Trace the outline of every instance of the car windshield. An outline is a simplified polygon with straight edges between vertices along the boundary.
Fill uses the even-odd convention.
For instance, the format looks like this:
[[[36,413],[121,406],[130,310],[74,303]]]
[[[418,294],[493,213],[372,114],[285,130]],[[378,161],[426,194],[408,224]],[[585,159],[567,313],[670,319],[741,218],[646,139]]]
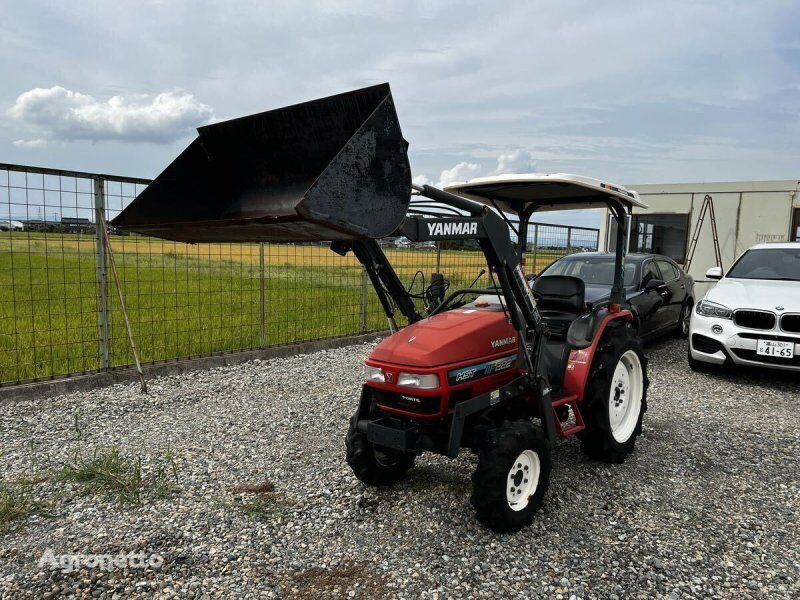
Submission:
[[[748,279],[800,281],[800,248],[766,248],[748,250],[735,264],[727,274],[728,278]]]
[[[545,275],[562,275],[578,277],[583,280],[586,285],[602,285],[611,286],[613,282],[614,270],[614,258],[595,258],[583,259],[567,258],[556,261],[540,274]],[[624,286],[634,286],[635,272],[635,265],[631,263],[626,263],[625,270]]]

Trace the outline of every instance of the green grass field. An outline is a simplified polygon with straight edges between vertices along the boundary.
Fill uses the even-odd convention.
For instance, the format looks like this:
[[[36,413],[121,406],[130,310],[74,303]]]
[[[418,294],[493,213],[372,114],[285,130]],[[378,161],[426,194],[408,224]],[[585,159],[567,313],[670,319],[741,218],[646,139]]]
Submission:
[[[133,330],[143,363],[260,347],[260,265],[258,245],[185,245],[131,236],[114,238],[112,244]],[[101,368],[98,320],[97,278],[94,237],[90,235],[0,232],[0,382],[8,383],[87,372]],[[266,245],[264,264],[265,316],[264,345],[269,346],[383,329],[387,325],[371,285],[366,283],[366,322],[362,324],[362,278],[360,265],[350,256],[342,258],[325,248],[313,246]],[[439,266],[454,287],[466,287],[486,263],[479,252],[442,251]],[[109,267],[110,365],[117,366],[133,364],[117,295]],[[386,250],[390,260],[407,285],[418,268],[428,275],[437,267],[435,250]],[[537,258],[537,269],[555,259],[559,253],[541,251]]]

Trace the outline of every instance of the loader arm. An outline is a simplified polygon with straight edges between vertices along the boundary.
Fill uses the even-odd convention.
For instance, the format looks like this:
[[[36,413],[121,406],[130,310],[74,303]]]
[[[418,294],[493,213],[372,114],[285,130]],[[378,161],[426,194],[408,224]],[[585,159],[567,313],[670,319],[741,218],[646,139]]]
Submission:
[[[378,243],[372,239],[366,239],[349,242],[332,242],[330,248],[338,254],[344,255],[351,250],[364,268],[374,288],[389,323],[390,330],[394,333],[398,328],[395,318],[395,314],[398,309],[409,324],[419,321],[423,317],[418,313],[410,295],[403,285]]]

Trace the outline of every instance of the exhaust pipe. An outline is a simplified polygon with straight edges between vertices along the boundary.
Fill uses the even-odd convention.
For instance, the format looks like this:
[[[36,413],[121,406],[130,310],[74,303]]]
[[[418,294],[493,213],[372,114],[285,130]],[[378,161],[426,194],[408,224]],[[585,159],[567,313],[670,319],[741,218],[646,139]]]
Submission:
[[[116,228],[182,242],[274,242],[373,239],[392,235],[403,220],[410,201],[411,181],[406,142],[403,138],[388,83],[198,128],[198,136],[176,159],[110,223]]]

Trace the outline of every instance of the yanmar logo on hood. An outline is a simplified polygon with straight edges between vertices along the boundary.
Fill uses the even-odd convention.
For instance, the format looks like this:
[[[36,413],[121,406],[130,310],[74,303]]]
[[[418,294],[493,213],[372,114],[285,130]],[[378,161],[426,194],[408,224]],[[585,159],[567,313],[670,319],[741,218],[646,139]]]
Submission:
[[[511,336],[513,337],[504,338],[491,341],[492,348],[498,348],[498,347],[512,344],[516,342],[516,336]]]

